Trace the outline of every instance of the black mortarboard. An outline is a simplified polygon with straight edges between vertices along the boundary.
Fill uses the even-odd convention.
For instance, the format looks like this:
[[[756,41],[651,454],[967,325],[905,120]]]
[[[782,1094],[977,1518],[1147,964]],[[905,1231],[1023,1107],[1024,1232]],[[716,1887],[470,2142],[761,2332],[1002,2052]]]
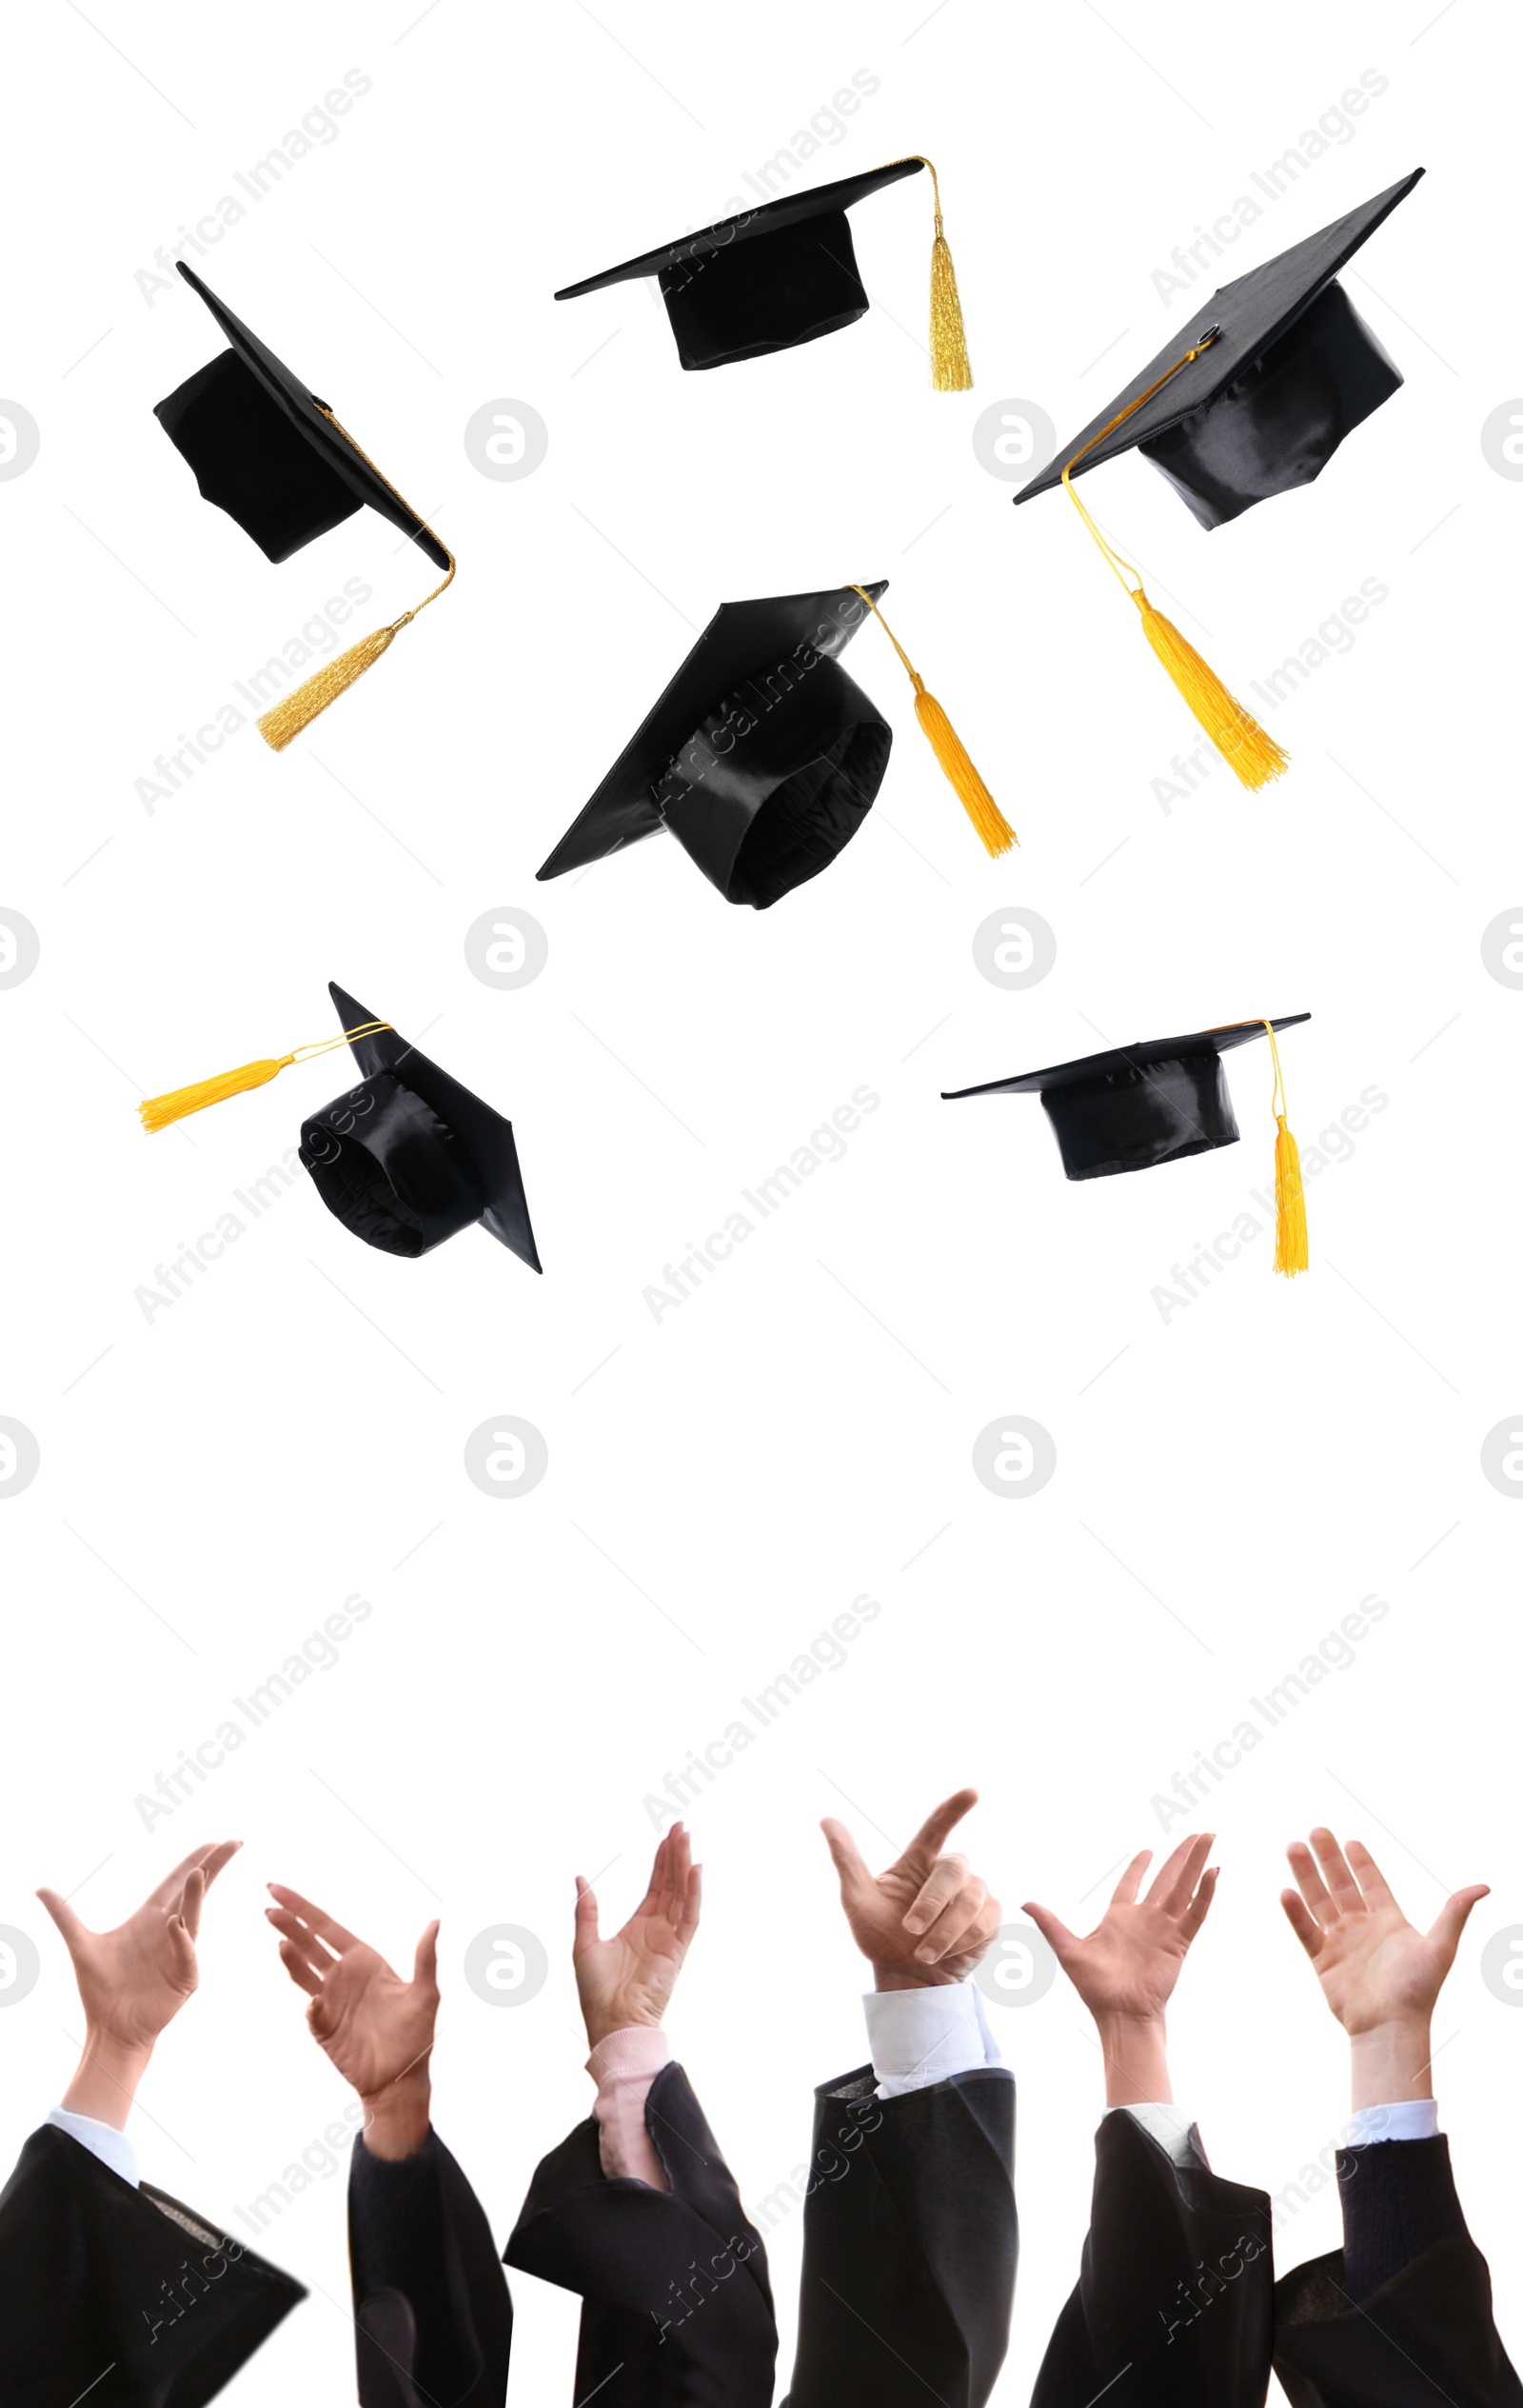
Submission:
[[[857,268],[847,209],[884,187],[931,166],[922,157],[910,157],[805,191],[787,194],[680,238],[556,292],[557,301],[576,298],[626,280],[657,276],[684,369],[704,369],[784,349],[834,331],[863,316],[870,303]],[[933,385],[940,390],[968,390],[972,382],[953,267],[943,232],[938,188],[933,246],[930,343]]]
[[[295,1060],[335,1050],[347,1039],[361,1073],[360,1082],[302,1124],[299,1153],[325,1204],[351,1232],[375,1247],[411,1260],[476,1223],[537,1272],[541,1269],[510,1123],[383,1023],[375,1020],[336,984],[329,984],[343,1034],[276,1060],[266,1059],[141,1104],[143,1124],[150,1134],[203,1107],[265,1084]]]
[[[1216,291],[1197,313],[1198,331],[1172,342],[1014,497],[1018,505],[1061,482],[1065,461],[1076,477],[1135,447],[1163,472],[1199,523],[1209,529],[1232,520],[1260,500],[1309,483],[1318,475],[1346,435],[1400,388],[1403,378],[1336,281],[1339,271],[1420,180],[1420,168],[1365,204]],[[1209,347],[1175,374],[1170,366],[1215,328]]]
[[[1244,784],[1256,788],[1282,772],[1287,758],[1147,598],[1137,571],[1109,546],[1073,487],[1074,478],[1135,447],[1159,468],[1205,528],[1226,524],[1261,500],[1313,482],[1347,435],[1402,385],[1401,375],[1336,280],[1339,270],[1409,192],[1424,171],[1419,169],[1355,210],[1218,290],[1199,311],[1195,331],[1171,343],[1014,498],[1017,504],[1063,484],[1109,564],[1139,580],[1132,592],[1151,644],[1199,720]]]
[[[764,908],[829,866],[866,818],[886,769],[893,733],[874,704],[840,666],[840,657],[887,586],[879,583],[722,604],[630,742],[537,874],[543,882],[580,868],[666,827],[728,902]],[[965,794],[957,759],[967,760],[951,730],[927,719],[940,709],[916,677],[918,715],[990,849],[1003,849],[1013,840],[970,762],[967,766],[1005,841],[992,841],[983,807]]]
[[[452,555],[340,426],[331,409],[218,299],[183,261],[178,272],[205,303],[231,344],[155,407],[154,413],[194,473],[203,497],[230,515],[274,564],[286,559],[367,505],[414,541],[449,583],[456,567]],[[383,651],[413,611],[325,665],[315,677],[257,722],[263,735],[278,750]]]
[[[1269,1034],[1274,1062],[1278,1222],[1276,1268],[1291,1274],[1307,1266],[1306,1235],[1298,1153],[1287,1124],[1276,1032],[1310,1019],[1305,1012],[1270,1021],[1256,1020],[1116,1048],[1061,1065],[942,1094],[942,1101],[986,1094],[1038,1094],[1056,1133],[1067,1179],[1082,1181],[1136,1171],[1236,1143],[1240,1136],[1221,1059],[1223,1053]]]

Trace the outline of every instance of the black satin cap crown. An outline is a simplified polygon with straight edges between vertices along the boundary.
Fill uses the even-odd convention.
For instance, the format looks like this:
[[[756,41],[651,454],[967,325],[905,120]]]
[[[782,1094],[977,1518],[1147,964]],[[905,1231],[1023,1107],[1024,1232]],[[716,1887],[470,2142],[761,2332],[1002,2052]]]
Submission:
[[[840,666],[840,657],[869,612],[860,594],[849,587],[722,605],[618,761],[537,874],[543,882],[587,865],[665,827],[728,901],[763,909],[829,866],[860,826],[881,784],[892,742],[891,729],[869,699]],[[882,581],[862,587],[876,602],[887,588]]]
[[[1014,497],[1018,505],[1060,484],[1063,468],[1212,328],[1219,329],[1206,349],[1168,377],[1158,392],[1091,449],[1073,471],[1074,478],[1135,447],[1162,471],[1203,527],[1223,525],[1261,500],[1314,481],[1348,433],[1401,387],[1400,372],[1337,282],[1338,272],[1414,187],[1424,171],[1420,168],[1354,211],[1214,293],[1147,366]]]
[[[367,1244],[414,1259],[476,1223],[537,1272],[541,1270],[510,1124],[388,1027],[349,1042],[362,1076],[356,1085],[303,1123],[299,1155],[328,1209]],[[329,989],[343,1029],[362,1027],[373,1015],[331,982]]]
[[[1145,1041],[1058,1065],[943,1094],[942,1101],[986,1094],[1039,1094],[1058,1140],[1067,1178],[1084,1180],[1137,1170],[1236,1143],[1239,1135],[1220,1056],[1267,1033],[1261,1019],[1183,1036]],[[1276,1033],[1311,1018],[1303,1012],[1272,1021]]]
[[[780,196],[556,292],[556,300],[575,298],[628,279],[657,276],[684,369],[702,369],[783,349],[832,332],[863,315],[870,304],[857,269],[846,209],[874,192],[921,169],[922,161],[910,159],[799,193]]]
[[[274,562],[282,561],[366,504],[415,541],[436,567],[448,568],[448,554],[418,517],[326,418],[316,396],[222,303],[184,262],[176,262],[179,274],[204,301],[231,346],[156,405],[154,413],[193,471],[203,497],[227,512]]]

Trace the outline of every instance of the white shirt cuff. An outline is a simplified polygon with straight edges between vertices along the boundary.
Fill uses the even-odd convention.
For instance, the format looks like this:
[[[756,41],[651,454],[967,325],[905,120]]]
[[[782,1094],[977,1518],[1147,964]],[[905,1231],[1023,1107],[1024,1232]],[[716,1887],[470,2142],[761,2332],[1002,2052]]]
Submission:
[[[1357,2147],[1381,2142],[1430,2139],[1439,2135],[1437,2104],[1432,2099],[1379,2104],[1355,2111],[1342,2140],[1343,2147]]]
[[[968,1980],[936,1986],[866,1994],[863,2000],[869,2046],[879,2098],[902,2096],[984,2065],[999,2065],[1002,2061],[987,2024],[977,1985]]]
[[[1172,2102],[1137,2102],[1110,2113],[1128,2113],[1178,2167],[1192,2167],[1201,2162],[1193,2137],[1195,2127]]]
[[[139,2178],[134,2147],[124,2132],[102,2121],[56,2106],[49,2110],[45,2121],[61,2129],[94,2155],[121,2179],[134,2188],[139,2187]]]

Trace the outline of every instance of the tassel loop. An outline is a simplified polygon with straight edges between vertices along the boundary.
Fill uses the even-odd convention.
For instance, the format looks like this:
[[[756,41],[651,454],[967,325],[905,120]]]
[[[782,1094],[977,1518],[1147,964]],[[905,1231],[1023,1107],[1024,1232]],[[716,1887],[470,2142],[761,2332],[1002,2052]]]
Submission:
[[[999,857],[1019,842],[939,701],[929,691],[870,595],[860,586],[850,588],[859,593],[884,629],[914,687],[916,718],[941,769],[957,794],[989,856]]]

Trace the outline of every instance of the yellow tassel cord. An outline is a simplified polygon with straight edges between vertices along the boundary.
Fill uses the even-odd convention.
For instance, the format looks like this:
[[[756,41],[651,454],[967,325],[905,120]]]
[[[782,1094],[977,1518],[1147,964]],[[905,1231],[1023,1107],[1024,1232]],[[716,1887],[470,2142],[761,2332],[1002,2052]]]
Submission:
[[[449,569],[445,578],[425,599],[387,627],[376,630],[322,667],[315,674],[257,720],[259,731],[273,750],[281,751],[386,651],[397,633],[445,589],[456,574],[455,557],[449,553]],[[325,405],[318,405],[326,417],[406,509],[411,508]]]
[[[932,179],[934,202],[934,233],[932,252],[929,319],[929,341],[932,388],[940,391],[964,391],[972,388],[973,380],[955,268],[944,233],[937,172],[930,160],[914,153],[916,163],[927,168]],[[908,160],[896,160],[886,165],[907,164]]]
[[[881,624],[914,686],[916,716],[939,763],[956,791],[990,857],[999,857],[1019,842],[938,700],[929,692],[869,594],[860,587],[853,587]]]
[[[1194,360],[1216,338],[1214,328],[1086,444],[1064,467],[1060,480],[1094,540],[1123,588],[1137,607],[1146,638],[1196,718],[1244,786],[1256,790],[1285,772],[1289,756],[1238,702],[1178,630],[1148,600],[1137,569],[1119,556],[1107,542],[1071,483],[1071,472],[1099,443],[1154,396],[1177,370]]]
[[[281,1059],[263,1059],[139,1104],[140,1119],[147,1133],[154,1133],[199,1110],[268,1083],[284,1068],[301,1059],[309,1059],[341,1046],[351,1039],[375,1034],[392,1025],[374,1020],[329,1039],[297,1048]]]
[[[1283,1077],[1273,1024],[1265,1021],[1276,1071],[1272,1104],[1276,1122],[1276,1218],[1274,1272],[1290,1278],[1309,1268],[1309,1243],[1299,1155],[1296,1139],[1288,1126]]]

